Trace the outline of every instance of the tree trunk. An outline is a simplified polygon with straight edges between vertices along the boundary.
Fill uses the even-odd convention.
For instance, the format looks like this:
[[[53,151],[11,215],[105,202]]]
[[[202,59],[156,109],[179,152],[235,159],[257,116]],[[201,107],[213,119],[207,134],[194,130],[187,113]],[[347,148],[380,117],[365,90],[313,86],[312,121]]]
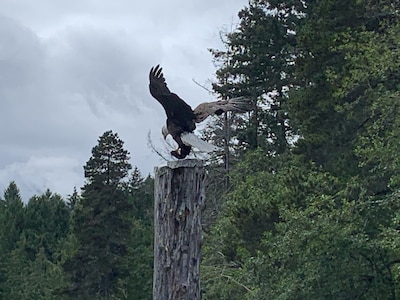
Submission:
[[[202,230],[201,225],[201,211],[204,201],[204,184],[205,170],[201,160],[190,159],[170,162],[164,167],[155,168],[155,193],[154,224],[155,228],[154,247],[154,267],[153,300],[200,300],[200,280],[199,276],[201,256]]]

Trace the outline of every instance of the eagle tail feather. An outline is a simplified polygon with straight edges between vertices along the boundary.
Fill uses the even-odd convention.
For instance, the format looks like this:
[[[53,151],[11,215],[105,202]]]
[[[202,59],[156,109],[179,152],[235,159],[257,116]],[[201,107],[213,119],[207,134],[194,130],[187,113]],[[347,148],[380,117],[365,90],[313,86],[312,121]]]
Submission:
[[[184,144],[194,147],[203,152],[207,152],[207,153],[219,150],[219,147],[218,147],[207,142],[201,139],[197,136],[194,134],[190,132],[186,132],[182,134],[181,135],[181,140],[182,140]]]

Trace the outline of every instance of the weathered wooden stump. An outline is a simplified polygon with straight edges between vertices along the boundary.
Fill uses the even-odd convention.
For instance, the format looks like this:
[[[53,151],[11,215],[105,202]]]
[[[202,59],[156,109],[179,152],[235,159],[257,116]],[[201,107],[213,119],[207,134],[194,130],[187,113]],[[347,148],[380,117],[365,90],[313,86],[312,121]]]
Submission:
[[[202,234],[201,221],[201,211],[204,201],[204,183],[205,173],[203,161],[194,159],[177,161],[169,162],[167,166],[156,168],[155,173],[155,193],[154,224],[155,228],[154,247],[154,265],[153,300],[200,300],[200,269]]]

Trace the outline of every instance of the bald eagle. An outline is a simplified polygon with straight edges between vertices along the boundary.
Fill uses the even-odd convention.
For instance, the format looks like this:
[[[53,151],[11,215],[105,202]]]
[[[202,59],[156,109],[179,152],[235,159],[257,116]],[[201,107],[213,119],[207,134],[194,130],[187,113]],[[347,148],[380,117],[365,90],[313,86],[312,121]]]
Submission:
[[[179,159],[183,159],[190,153],[192,146],[198,148],[200,151],[211,152],[218,148],[202,140],[193,134],[197,123],[204,121],[209,115],[220,115],[226,111],[241,112],[249,111],[250,107],[248,99],[242,97],[203,103],[197,106],[194,110],[183,100],[177,95],[168,89],[161,67],[158,65],[150,69],[149,80],[149,87],[151,95],[163,106],[167,116],[166,126],[163,127],[162,132],[164,140],[169,133],[178,145],[178,149],[171,151],[171,155]]]

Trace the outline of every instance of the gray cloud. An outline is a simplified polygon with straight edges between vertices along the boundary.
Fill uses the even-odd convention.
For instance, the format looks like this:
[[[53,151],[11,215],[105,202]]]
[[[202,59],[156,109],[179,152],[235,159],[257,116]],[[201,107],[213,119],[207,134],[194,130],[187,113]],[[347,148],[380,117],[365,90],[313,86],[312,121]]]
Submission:
[[[80,1],[55,2],[50,0],[33,1],[21,0],[0,0],[3,15],[0,15],[0,135],[2,139],[0,150],[0,191],[6,187],[11,180],[15,180],[20,188],[25,201],[35,193],[41,193],[47,188],[65,195],[71,193],[74,186],[81,187],[83,183],[83,166],[90,156],[92,147],[96,145],[98,137],[105,131],[111,129],[119,134],[131,154],[133,165],[137,165],[143,174],[152,173],[153,168],[162,161],[147,145],[147,135],[150,130],[157,147],[164,148],[159,137],[159,130],[166,120],[161,106],[148,94],[148,72],[151,66],[158,63],[162,64],[170,88],[194,106],[201,101],[211,100],[212,96],[195,84],[192,79],[204,83],[213,75],[214,68],[207,48],[220,46],[219,30],[228,23],[247,2],[243,0],[227,1],[148,1],[138,4],[126,0],[114,2],[84,0]]]

